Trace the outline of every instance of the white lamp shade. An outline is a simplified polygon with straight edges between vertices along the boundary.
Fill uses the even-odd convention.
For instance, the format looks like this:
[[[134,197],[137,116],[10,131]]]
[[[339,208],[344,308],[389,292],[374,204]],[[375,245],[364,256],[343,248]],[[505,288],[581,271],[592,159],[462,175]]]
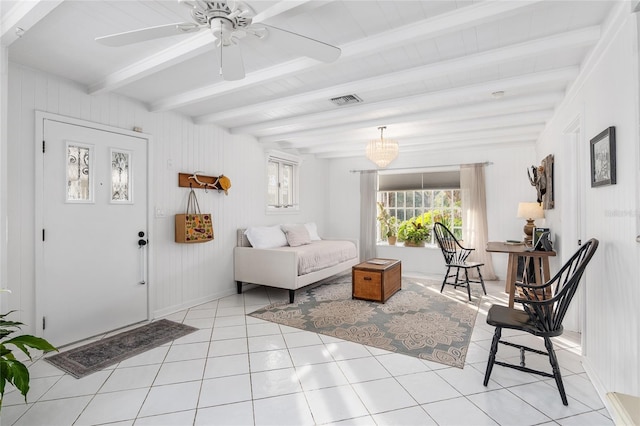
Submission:
[[[372,140],[367,144],[366,154],[367,158],[372,161],[378,166],[382,168],[386,167],[390,163],[398,156],[399,148],[398,144],[395,140],[383,139],[382,138],[378,140]]]
[[[544,211],[541,203],[534,202],[520,202],[518,206],[518,210],[517,215],[518,218],[531,219],[537,219],[544,218]]]
[[[371,140],[366,147],[366,156],[380,168],[384,168],[390,164],[398,155],[399,150],[399,146],[397,141],[383,138],[383,133],[387,126],[382,126],[378,128],[380,131],[380,140]]]

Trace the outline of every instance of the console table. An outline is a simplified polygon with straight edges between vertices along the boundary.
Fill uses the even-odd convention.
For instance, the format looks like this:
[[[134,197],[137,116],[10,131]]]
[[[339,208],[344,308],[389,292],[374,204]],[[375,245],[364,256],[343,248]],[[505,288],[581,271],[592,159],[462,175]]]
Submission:
[[[542,284],[550,279],[549,257],[557,256],[555,251],[530,251],[524,244],[518,245],[513,245],[502,242],[488,242],[486,248],[486,252],[505,253],[509,254],[505,287],[505,292],[509,292],[509,302],[508,306],[512,308],[514,305],[515,283],[517,279],[518,258],[523,257],[525,261],[524,273],[526,274],[528,263],[532,261],[534,265],[535,277],[536,284]]]

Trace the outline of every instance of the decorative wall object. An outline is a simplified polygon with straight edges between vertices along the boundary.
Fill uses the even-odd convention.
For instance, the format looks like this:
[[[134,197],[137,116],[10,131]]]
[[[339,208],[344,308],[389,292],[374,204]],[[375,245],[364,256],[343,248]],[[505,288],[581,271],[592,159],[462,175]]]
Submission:
[[[66,178],[67,184],[66,201],[74,203],[89,203],[93,202],[93,172],[92,161],[93,147],[89,145],[72,142],[66,142],[66,158],[67,162],[66,166],[67,174]]]
[[[531,185],[536,188],[537,198],[537,202],[543,204],[543,209],[548,210],[554,208],[553,174],[554,170],[554,159],[553,155],[549,155],[543,159],[540,166],[531,166],[527,172]]]
[[[200,243],[210,241],[214,239],[214,233],[211,213],[202,214],[200,210],[195,191],[191,189],[188,197],[186,214],[175,214],[175,242],[180,243]]]
[[[591,177],[591,187],[595,187],[616,184],[616,154],[615,131],[615,127],[609,127],[600,133],[590,141]]]
[[[132,203],[131,184],[131,152],[112,149],[111,152],[111,203]]]
[[[546,178],[546,191],[542,198],[543,206],[543,210],[549,210],[554,208],[554,201],[555,203],[554,194],[554,156],[550,154],[543,159],[541,163],[542,168]]]
[[[224,191],[225,195],[228,195],[228,191],[231,186],[231,181],[226,175],[210,176],[205,175],[200,172],[194,172],[193,174],[179,173],[179,182],[178,183],[180,187],[186,187],[194,189],[198,188],[209,189],[214,189],[219,192]]]

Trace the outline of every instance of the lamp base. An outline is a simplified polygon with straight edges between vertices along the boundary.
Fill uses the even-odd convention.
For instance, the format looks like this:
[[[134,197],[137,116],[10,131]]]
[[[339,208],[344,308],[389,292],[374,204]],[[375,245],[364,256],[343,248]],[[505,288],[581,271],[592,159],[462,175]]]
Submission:
[[[533,232],[535,227],[534,220],[532,219],[527,219],[527,222],[523,229],[525,236],[524,240],[525,244],[525,245],[530,246],[532,245],[533,237]]]

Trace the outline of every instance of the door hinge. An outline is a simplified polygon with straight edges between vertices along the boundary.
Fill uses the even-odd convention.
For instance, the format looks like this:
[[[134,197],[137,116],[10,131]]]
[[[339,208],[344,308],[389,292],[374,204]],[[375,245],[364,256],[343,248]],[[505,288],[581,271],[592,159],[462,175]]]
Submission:
[[[45,241],[45,230],[43,227],[42,232],[42,241]]]
[[[45,330],[46,328],[46,317],[43,316],[42,321],[42,329]]]
[[[42,152],[45,153],[46,144],[44,140],[42,142]]]
[[[578,239],[578,246],[581,246],[582,244],[582,240],[580,239]]]

